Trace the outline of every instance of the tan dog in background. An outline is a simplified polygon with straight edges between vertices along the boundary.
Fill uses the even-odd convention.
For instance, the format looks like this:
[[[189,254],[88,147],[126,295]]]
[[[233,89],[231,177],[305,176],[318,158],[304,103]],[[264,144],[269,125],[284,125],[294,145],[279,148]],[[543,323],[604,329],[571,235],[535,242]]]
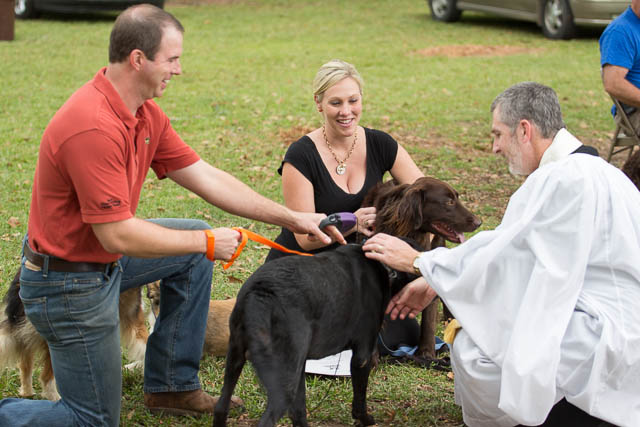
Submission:
[[[42,388],[41,396],[52,401],[60,399],[56,386],[48,347],[46,342],[39,334],[25,315],[23,305],[19,295],[19,271],[15,276],[1,305],[0,322],[0,367],[13,367],[17,365],[20,371],[20,384],[19,395],[23,397],[34,396],[33,382],[32,378],[36,360],[43,365],[38,379]],[[131,363],[125,365],[125,369],[143,368],[148,333],[142,301],[141,287],[127,290],[120,294],[119,305],[121,344],[127,351],[127,356]],[[226,356],[229,337],[229,316],[235,304],[235,299],[211,301],[210,305],[203,353],[215,356]],[[152,329],[159,311],[160,298],[159,281],[147,285],[147,295],[150,301],[148,320]]]
[[[0,367],[11,367],[19,365],[21,386],[19,390],[19,396],[25,397],[34,396],[32,376],[36,359],[43,365],[39,377],[43,397],[49,400],[60,400],[55,383],[49,350],[46,342],[40,335],[25,315],[23,304],[19,297],[20,284],[18,270],[4,298],[0,315]],[[133,362],[125,366],[128,369],[143,367],[148,333],[145,322],[141,293],[141,288],[133,288],[120,294],[119,307],[121,343],[127,351],[128,359]]]
[[[207,324],[206,328],[205,341],[203,348],[203,355],[208,354],[214,356],[226,356],[229,339],[229,318],[235,304],[236,298],[224,300],[214,300],[210,301]],[[147,285],[147,296],[151,303],[151,311],[148,321],[152,328],[155,322],[155,317],[159,314],[160,298],[160,293],[159,282],[155,282]]]

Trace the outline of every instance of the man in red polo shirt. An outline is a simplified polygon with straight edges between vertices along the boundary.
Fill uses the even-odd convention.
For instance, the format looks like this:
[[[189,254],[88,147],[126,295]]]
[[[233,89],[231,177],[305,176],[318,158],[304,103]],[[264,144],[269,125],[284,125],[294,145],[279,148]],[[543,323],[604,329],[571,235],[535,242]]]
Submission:
[[[135,216],[141,188],[150,166],[160,179],[167,177],[223,210],[245,217],[278,225],[328,241],[317,225],[325,215],[295,212],[263,197],[230,175],[203,161],[174,131],[168,118],[151,99],[162,95],[172,77],[181,73],[180,61],[184,29],[174,16],[154,6],[144,5],[128,8],[117,18],[110,37],[108,66],[102,69],[59,109],[44,132],[37,164],[20,280],[20,293],[28,318],[48,343],[61,400],[57,402],[10,399],[0,400],[0,425],[65,425],[118,426],[121,394],[121,365],[118,318],[118,292],[160,279],[162,304],[153,334],[149,337],[145,362],[144,403],[151,411],[193,416],[212,412],[215,399],[201,390],[198,373],[208,311],[213,259],[229,260],[238,245],[239,233],[229,228],[212,229],[203,221],[174,219],[144,220]],[[331,226],[330,237],[344,243],[343,237]]]

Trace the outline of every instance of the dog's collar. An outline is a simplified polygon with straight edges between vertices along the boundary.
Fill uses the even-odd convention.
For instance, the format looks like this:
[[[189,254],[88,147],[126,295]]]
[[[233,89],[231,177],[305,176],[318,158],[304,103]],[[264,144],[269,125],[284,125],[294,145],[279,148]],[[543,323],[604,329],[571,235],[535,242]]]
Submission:
[[[381,262],[380,264],[382,265],[387,272],[388,276],[390,280],[396,279],[398,276],[398,271],[391,268],[385,264]]]

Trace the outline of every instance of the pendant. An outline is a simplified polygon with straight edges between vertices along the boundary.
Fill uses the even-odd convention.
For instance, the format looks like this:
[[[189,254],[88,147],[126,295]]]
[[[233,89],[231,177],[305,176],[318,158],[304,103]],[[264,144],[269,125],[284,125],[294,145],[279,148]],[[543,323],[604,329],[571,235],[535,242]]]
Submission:
[[[346,166],[344,163],[340,163],[336,168],[336,173],[339,175],[343,175],[346,171]]]

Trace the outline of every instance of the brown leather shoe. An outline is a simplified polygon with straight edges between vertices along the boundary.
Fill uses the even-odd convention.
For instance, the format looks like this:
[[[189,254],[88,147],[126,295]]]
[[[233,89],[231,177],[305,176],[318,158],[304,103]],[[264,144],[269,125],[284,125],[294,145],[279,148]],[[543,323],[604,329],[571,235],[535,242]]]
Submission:
[[[151,413],[161,415],[193,416],[196,417],[206,414],[213,414],[214,407],[217,402],[219,397],[213,397],[206,393],[200,389],[190,391],[174,392],[144,393],[144,405]],[[236,396],[232,396],[230,406],[232,408],[243,406],[244,404],[242,400]]]

